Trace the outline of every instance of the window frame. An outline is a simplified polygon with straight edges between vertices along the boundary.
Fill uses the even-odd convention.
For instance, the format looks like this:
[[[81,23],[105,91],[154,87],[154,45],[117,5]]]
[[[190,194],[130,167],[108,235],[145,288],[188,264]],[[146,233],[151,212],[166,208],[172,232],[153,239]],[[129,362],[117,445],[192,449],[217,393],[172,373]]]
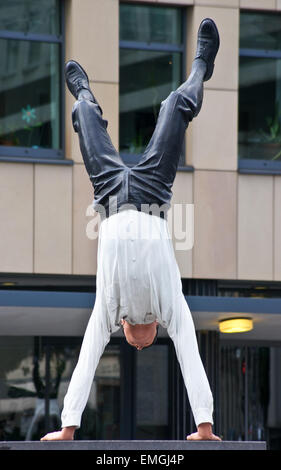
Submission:
[[[65,111],[64,74],[63,74],[65,58],[65,4],[64,0],[60,0],[59,5],[61,22],[60,25],[61,29],[60,34],[56,35],[33,33],[27,33],[15,31],[0,30],[0,39],[4,39],[23,40],[31,42],[44,42],[56,44],[60,44],[60,59],[59,63],[60,67],[60,98],[59,103],[60,115],[59,119],[60,127],[60,137],[61,145],[60,149],[47,149],[41,148],[37,149],[26,147],[14,146],[6,146],[0,145],[0,161],[16,162],[51,163],[71,163],[71,161],[65,161]]]
[[[186,39],[187,29],[186,8],[180,6],[172,5],[166,5],[167,8],[172,7],[181,11],[182,43],[178,45],[176,44],[151,42],[151,43],[140,41],[119,40],[119,49],[126,49],[143,50],[161,52],[176,52],[181,53],[181,80],[183,83],[186,79],[185,71],[186,69]],[[132,166],[138,163],[141,154],[132,154],[128,153],[120,152],[120,155],[124,162],[127,166]],[[185,163],[181,162],[180,161],[178,169],[183,170],[189,171],[193,171],[193,168]],[[149,4],[144,6],[151,6],[157,9],[158,5],[157,5]],[[135,5],[130,2],[123,2],[122,0],[122,4],[126,3],[128,4]],[[119,126],[120,124],[120,113],[119,115]],[[163,8],[166,7],[163,5],[159,5]],[[184,143],[184,153],[185,151],[185,141]],[[119,97],[120,100],[120,94]]]
[[[248,174],[281,174],[281,161],[278,162],[265,159],[241,158],[239,154],[239,146],[238,148],[238,172]],[[281,59],[281,47],[279,51],[277,50],[263,49],[245,48],[239,48],[239,61],[241,57],[247,57],[266,58]],[[269,13],[268,11],[254,10],[248,10],[240,10],[240,15],[244,13]],[[240,84],[238,84],[238,92],[240,92]],[[239,113],[238,116],[239,119]],[[239,129],[238,132],[239,135]]]

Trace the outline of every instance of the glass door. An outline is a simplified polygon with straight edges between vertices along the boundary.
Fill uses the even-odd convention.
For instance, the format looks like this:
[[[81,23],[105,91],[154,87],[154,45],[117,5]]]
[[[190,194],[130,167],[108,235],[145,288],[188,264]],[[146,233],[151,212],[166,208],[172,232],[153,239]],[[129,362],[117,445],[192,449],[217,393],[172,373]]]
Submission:
[[[269,448],[280,448],[281,425],[280,398],[280,379],[281,349],[277,346],[249,346],[240,344],[230,345],[224,343],[221,347],[220,374],[220,427],[222,438],[226,440],[242,440],[257,441],[266,440]]]

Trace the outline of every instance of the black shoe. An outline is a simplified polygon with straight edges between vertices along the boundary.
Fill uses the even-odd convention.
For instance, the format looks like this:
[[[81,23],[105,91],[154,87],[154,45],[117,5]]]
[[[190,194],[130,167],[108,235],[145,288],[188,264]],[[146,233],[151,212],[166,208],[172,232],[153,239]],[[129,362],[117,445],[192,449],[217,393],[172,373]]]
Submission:
[[[69,90],[76,99],[78,99],[79,94],[82,90],[86,90],[92,95],[89,85],[89,81],[88,76],[80,64],[73,60],[71,60],[66,63],[65,68],[65,77],[67,85]]]
[[[213,73],[214,67],[214,61],[219,48],[220,43],[220,39],[218,31],[216,26],[213,20],[209,18],[205,18],[200,24],[198,32],[197,47],[195,59],[201,58],[205,61],[207,65],[207,69],[206,73],[204,77],[204,82],[210,79]]]

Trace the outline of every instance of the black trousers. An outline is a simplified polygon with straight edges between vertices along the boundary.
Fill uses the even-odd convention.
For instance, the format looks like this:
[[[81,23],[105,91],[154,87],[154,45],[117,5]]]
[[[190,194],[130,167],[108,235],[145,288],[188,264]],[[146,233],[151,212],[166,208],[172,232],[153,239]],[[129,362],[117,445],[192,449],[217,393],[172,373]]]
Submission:
[[[175,178],[186,130],[190,121],[198,114],[201,108],[203,96],[203,80],[204,72],[200,67],[200,62],[194,65],[187,81],[169,95],[162,103],[154,132],[149,143],[137,164],[132,167],[125,165],[107,133],[107,121],[103,119],[101,108],[97,102],[81,99],[74,104],[72,115],[74,130],[78,133],[80,146],[85,166],[94,189],[94,209],[100,213],[102,219],[111,215],[124,208],[130,207],[163,217],[165,217],[169,208],[172,195],[172,186]]]

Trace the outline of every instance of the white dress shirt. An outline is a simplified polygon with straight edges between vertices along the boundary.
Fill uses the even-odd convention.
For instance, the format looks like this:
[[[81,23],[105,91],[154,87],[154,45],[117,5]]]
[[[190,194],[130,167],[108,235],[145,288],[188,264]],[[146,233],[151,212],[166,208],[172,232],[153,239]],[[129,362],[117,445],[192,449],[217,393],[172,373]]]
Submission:
[[[102,221],[99,229],[96,301],[84,337],[77,365],[73,373],[67,393],[64,400],[64,408],[62,414],[62,427],[75,426],[79,427],[82,413],[86,405],[97,365],[104,350],[110,339],[110,335],[120,328],[122,318],[132,325],[139,324],[148,324],[157,320],[167,331],[173,342],[188,394],[196,425],[205,422],[213,423],[213,399],[205,371],[202,364],[198,349],[194,326],[191,314],[182,291],[181,277],[177,263],[167,221],[156,215],[151,215],[132,209],[125,209]]]

